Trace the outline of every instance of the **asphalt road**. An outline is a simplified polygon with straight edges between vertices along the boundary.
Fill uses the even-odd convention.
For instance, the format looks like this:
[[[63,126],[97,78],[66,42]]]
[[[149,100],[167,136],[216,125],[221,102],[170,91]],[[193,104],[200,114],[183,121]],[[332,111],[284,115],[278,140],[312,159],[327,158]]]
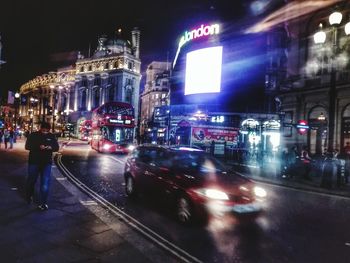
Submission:
[[[125,196],[123,175],[125,156],[110,154],[100,154],[91,149],[87,144],[72,143],[64,149],[62,159],[63,163],[73,175],[97,193],[166,239],[195,257],[204,262],[350,262],[350,199],[307,192],[269,185],[263,185],[269,195],[264,205],[266,211],[255,223],[241,224],[230,217],[221,219],[214,219],[206,226],[198,226],[186,227],[179,224],[174,218],[171,207],[161,200],[145,197],[137,201],[131,201]]]

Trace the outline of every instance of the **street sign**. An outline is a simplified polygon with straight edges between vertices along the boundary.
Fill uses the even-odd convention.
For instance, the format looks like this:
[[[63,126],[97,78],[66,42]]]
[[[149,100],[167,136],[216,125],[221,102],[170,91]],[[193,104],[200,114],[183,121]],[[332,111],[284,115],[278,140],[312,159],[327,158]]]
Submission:
[[[297,129],[299,134],[302,135],[306,134],[306,133],[309,128],[308,122],[305,120],[299,120],[296,126]]]

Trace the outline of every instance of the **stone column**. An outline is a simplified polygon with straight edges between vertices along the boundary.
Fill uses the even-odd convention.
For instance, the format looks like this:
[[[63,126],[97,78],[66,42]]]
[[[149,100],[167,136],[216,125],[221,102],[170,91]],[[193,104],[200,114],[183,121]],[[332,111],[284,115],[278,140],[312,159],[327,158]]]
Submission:
[[[92,89],[91,91],[91,87],[89,84],[89,86],[86,91],[87,91],[87,97],[86,95],[87,101],[86,99],[87,103],[87,107],[86,107],[88,111],[91,111],[92,99],[91,93]]]
[[[78,90],[78,85],[75,85],[74,92],[74,111],[77,111],[78,109],[78,93],[79,95]]]
[[[70,109],[70,92],[71,92],[70,88],[67,88],[67,98],[66,102],[67,100],[66,107],[66,115],[68,116],[70,112],[69,113]]]

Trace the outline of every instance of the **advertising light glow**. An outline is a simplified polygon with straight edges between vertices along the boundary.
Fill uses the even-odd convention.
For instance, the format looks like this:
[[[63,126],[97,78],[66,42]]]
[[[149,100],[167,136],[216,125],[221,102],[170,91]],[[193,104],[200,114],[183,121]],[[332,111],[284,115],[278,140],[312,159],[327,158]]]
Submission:
[[[206,25],[205,27],[202,23],[201,27],[198,28],[190,31],[185,31],[185,32],[181,37],[179,42],[177,51],[174,59],[173,66],[174,67],[176,63],[178,56],[183,45],[192,40],[198,38],[205,36],[219,34],[220,29],[219,24]]]
[[[185,89],[185,95],[205,93],[216,93],[220,92],[221,88],[221,78],[222,58],[223,46],[214,47],[206,48],[194,51],[187,53],[186,66]]]

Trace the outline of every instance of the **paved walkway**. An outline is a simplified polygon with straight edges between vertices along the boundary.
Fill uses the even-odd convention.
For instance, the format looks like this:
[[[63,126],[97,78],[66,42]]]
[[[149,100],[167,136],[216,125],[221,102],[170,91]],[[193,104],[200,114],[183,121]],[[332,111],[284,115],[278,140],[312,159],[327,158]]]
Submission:
[[[1,262],[114,262],[174,262],[174,259],[169,257],[161,250],[147,241],[141,242],[144,238],[121,222],[112,219],[114,225],[107,223],[93,212],[99,210],[101,214],[106,214],[106,211],[86,196],[75,196],[61,184],[60,180],[70,183],[62,177],[56,168],[53,169],[53,177],[49,201],[49,211],[39,211],[35,204],[27,205],[24,198],[24,186],[26,174],[26,168],[27,152],[23,150],[25,143],[21,140],[15,144],[14,149],[6,150],[2,147],[0,151],[0,250]]]

